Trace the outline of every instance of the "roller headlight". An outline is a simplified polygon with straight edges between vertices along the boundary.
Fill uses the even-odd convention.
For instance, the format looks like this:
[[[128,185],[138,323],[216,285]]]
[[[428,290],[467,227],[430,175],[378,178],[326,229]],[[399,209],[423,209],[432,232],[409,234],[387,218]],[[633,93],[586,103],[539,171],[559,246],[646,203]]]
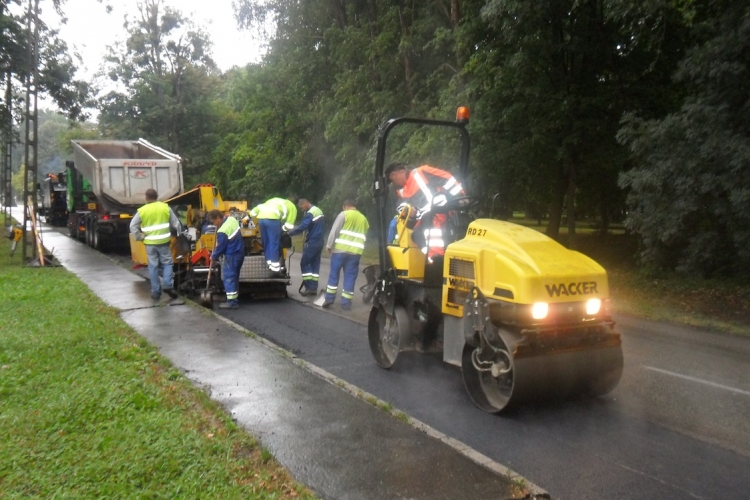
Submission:
[[[536,320],[541,320],[546,318],[549,310],[549,305],[545,302],[539,302],[532,305],[532,318]]]
[[[601,308],[601,299],[596,298],[592,298],[587,301],[586,306],[586,315],[594,315],[598,314]]]

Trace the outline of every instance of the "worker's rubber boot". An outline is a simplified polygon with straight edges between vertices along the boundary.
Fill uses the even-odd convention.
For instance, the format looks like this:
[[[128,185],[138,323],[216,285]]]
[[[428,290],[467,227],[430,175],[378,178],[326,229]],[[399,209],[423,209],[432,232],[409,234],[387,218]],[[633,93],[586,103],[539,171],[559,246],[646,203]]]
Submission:
[[[229,302],[222,302],[224,303],[220,303],[218,307],[219,309],[230,310],[238,309],[238,307],[239,307],[237,303]]]

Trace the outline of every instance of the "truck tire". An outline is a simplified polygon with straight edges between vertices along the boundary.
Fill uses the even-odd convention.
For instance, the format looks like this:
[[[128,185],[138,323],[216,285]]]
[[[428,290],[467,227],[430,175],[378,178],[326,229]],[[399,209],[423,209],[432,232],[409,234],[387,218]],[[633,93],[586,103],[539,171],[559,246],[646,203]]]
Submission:
[[[91,234],[92,248],[97,250],[101,250],[101,238],[98,229],[99,229],[97,220],[92,220],[92,236]]]
[[[92,228],[92,222],[91,218],[87,216],[85,220],[85,237],[86,243],[88,246],[93,248],[92,233],[93,233]]]
[[[77,239],[82,242],[86,242],[85,223],[85,219],[81,220],[79,215],[76,218],[76,231]],[[83,234],[81,234],[80,228],[83,224],[84,228]]]

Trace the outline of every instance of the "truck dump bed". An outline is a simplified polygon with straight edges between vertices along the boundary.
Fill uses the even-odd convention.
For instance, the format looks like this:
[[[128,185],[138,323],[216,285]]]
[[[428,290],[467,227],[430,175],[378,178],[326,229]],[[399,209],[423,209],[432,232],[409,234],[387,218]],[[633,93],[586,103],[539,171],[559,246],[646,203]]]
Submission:
[[[183,191],[181,157],[153,145],[141,138],[137,141],[91,140],[73,140],[75,167],[91,185],[91,190],[103,207],[112,212],[129,212],[145,203],[145,191],[151,187],[159,193],[159,200],[167,200]]]

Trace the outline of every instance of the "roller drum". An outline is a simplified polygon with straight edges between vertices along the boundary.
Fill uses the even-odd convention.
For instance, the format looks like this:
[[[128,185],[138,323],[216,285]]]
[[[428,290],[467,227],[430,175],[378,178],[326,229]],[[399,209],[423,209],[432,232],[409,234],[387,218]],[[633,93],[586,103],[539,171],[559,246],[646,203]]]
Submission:
[[[462,374],[466,388],[475,404],[485,411],[492,413],[500,412],[524,402],[558,400],[581,394],[596,396],[604,395],[616,387],[622,374],[623,360],[619,334],[608,332],[603,326],[587,332],[569,332],[571,337],[560,342],[539,343],[538,339],[493,326],[495,335],[491,346],[486,342],[480,342],[476,345],[466,344],[462,354]]]
[[[396,361],[398,354],[411,342],[411,334],[408,316],[405,309],[400,306],[395,306],[392,314],[387,313],[385,308],[379,304],[372,308],[368,323],[368,338],[372,354],[379,366],[386,369],[391,368]]]

